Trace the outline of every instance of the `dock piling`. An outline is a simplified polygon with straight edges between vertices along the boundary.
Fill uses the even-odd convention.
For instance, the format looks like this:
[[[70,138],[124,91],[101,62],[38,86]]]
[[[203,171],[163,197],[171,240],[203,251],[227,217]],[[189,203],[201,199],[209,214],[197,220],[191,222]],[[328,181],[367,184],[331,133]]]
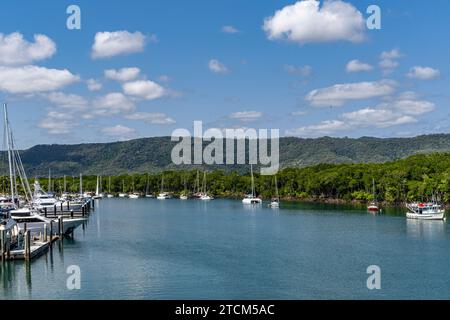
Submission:
[[[48,240],[48,235],[47,224],[44,224],[43,237],[43,242],[47,242]]]
[[[26,231],[25,234],[25,240],[24,255],[26,260],[28,260],[30,259],[31,245],[31,238],[30,231]]]

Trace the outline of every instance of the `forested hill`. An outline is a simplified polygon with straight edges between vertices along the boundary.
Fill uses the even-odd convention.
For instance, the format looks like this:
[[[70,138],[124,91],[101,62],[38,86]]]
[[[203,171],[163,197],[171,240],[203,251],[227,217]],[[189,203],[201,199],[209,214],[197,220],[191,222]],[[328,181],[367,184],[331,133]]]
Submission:
[[[75,175],[81,172],[85,174],[99,174],[108,175],[132,172],[153,172],[170,169],[187,168],[173,165],[171,161],[171,151],[175,143],[170,141],[170,137],[152,137],[119,142],[66,145],[38,145],[26,150],[21,151],[22,160],[29,176],[46,176],[50,167],[53,175]],[[282,167],[302,167],[322,163],[364,163],[373,162],[378,163],[403,158],[417,153],[450,152],[450,134],[439,134],[437,135],[426,135],[410,138],[386,138],[386,139],[366,137],[356,139],[323,137],[315,139],[307,139],[288,137],[280,138],[280,161]],[[221,166],[225,170],[229,169],[241,171],[246,171],[248,166]],[[6,173],[6,157],[4,152],[1,160],[2,174]]]

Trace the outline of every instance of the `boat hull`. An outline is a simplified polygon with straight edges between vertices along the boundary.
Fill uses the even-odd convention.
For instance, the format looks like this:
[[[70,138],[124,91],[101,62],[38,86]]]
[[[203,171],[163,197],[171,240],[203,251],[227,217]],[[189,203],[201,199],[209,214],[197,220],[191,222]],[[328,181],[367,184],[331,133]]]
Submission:
[[[435,213],[424,213],[420,214],[420,213],[407,212],[406,217],[410,219],[425,220],[444,220],[445,218],[445,211],[443,210],[439,211],[441,212]]]
[[[258,198],[246,198],[242,200],[242,203],[245,204],[261,204],[262,202],[262,200]]]

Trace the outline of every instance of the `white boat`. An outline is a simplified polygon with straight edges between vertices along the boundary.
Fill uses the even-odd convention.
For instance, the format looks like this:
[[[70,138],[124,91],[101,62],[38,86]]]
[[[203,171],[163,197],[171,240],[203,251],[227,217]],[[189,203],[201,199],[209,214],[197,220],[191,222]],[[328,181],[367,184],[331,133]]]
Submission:
[[[187,200],[188,198],[188,196],[183,194],[180,195],[180,200]]]
[[[171,195],[169,193],[163,192],[159,194],[158,193],[157,199],[160,200],[170,199],[171,197]]]
[[[126,193],[120,193],[117,195],[121,198],[123,198],[127,197],[127,194]]]
[[[152,194],[146,194],[145,197],[148,198],[153,198],[156,197]]]
[[[94,194],[93,199],[101,199],[105,196],[104,195],[101,191],[101,178],[98,174],[97,176],[97,180],[95,196]]]
[[[201,200],[213,200],[214,198],[214,197],[210,195],[209,196],[207,192],[206,181],[206,172],[204,172],[203,181],[203,189],[201,194],[199,198]]]
[[[114,195],[112,194],[107,194],[107,198],[114,198]]]
[[[269,205],[269,207],[274,208],[279,208],[280,203],[278,189],[278,187],[277,178],[275,174],[275,191],[276,197],[272,199]]]
[[[410,219],[429,220],[445,220],[445,211],[441,205],[433,202],[424,203],[410,203],[405,206],[410,210],[406,213],[406,217]]]
[[[254,178],[253,174],[252,163],[250,167],[251,169],[251,194],[246,195],[244,199],[242,201],[243,204],[261,204],[262,202],[262,200],[260,198],[256,197],[255,193]]]
[[[367,208],[368,211],[372,213],[377,213],[379,211],[379,207],[377,202],[376,200],[375,187],[375,183],[373,178],[372,184],[373,184],[372,188],[373,194],[373,202],[372,200]]]
[[[171,197],[172,196],[168,193],[163,191],[164,189],[164,176],[162,176],[161,183],[161,192],[158,194],[157,199],[160,200],[170,199]]]
[[[136,199],[140,197],[140,194],[138,193],[132,193],[127,196],[131,199]]]
[[[125,184],[123,179],[122,182],[122,192],[117,195],[121,198],[124,198],[128,196],[127,192],[126,194],[125,191]]]

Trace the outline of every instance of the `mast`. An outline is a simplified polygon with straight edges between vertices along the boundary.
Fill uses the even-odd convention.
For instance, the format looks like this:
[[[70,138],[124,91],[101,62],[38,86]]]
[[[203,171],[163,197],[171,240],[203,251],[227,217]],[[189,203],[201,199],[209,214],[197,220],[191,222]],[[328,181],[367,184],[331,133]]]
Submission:
[[[256,197],[255,196],[255,192],[254,179],[253,174],[252,163],[251,165],[251,184],[252,194],[252,198]]]
[[[375,195],[375,188],[374,177],[372,183],[373,181],[373,201],[376,202]]]
[[[275,188],[276,198],[279,202],[278,184],[277,181],[277,177],[275,174]]]
[[[64,193],[66,193],[66,175],[64,175]]]
[[[149,175],[147,172],[147,176],[146,189],[145,194],[148,195],[149,180]]]
[[[83,194],[83,190],[82,177],[82,173],[80,173],[80,195],[82,198]]]
[[[52,189],[51,186],[51,170],[49,167],[49,171],[48,186],[48,193],[50,193]]]
[[[111,191],[111,176],[109,176],[108,187],[108,192],[110,195]]]
[[[206,172],[204,172],[203,183],[203,192],[205,196],[207,192],[206,191]]]
[[[122,193],[125,193],[125,184],[123,179],[122,182]]]
[[[5,131],[7,141],[7,145],[8,161],[9,166],[10,182],[10,186],[11,198],[14,204],[15,204],[15,192],[14,194],[15,188],[15,180],[13,176],[13,169],[11,145],[10,137],[9,130],[10,132],[9,125],[9,124],[7,112],[7,105],[5,102],[3,105],[4,111]]]
[[[161,193],[163,193],[164,187],[164,175],[162,175],[161,186]]]
[[[99,195],[99,175],[97,175],[97,179],[96,190],[96,195]]]

